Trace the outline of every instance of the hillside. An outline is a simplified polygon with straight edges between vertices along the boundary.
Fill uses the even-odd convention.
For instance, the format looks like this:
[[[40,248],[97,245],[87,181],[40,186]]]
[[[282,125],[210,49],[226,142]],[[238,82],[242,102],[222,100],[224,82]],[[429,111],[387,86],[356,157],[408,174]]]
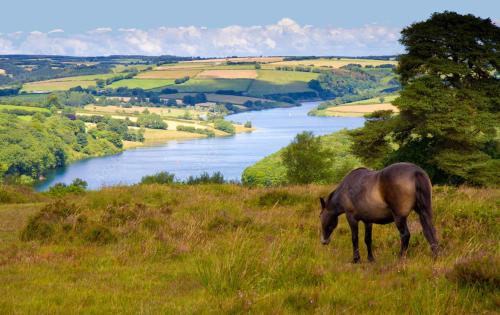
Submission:
[[[273,189],[251,188],[230,185],[186,186],[139,185],[128,187],[118,187],[68,196],[59,200],[25,190],[0,186],[0,314],[17,314],[118,313],[122,314],[155,313],[251,313],[267,314],[324,313],[379,314],[494,314],[499,306],[500,258],[497,244],[500,240],[498,203],[500,191],[496,189],[434,187],[435,222],[442,248],[440,257],[434,262],[414,214],[410,216],[411,237],[409,256],[404,260],[398,260],[399,236],[394,225],[375,226],[373,231],[375,263],[367,263],[365,246],[361,244],[362,264],[351,264],[351,243],[349,229],[343,216],[328,248],[321,245],[318,232],[319,196],[326,196],[333,186],[286,187]]]
[[[241,180],[243,184],[250,186],[261,186],[259,187],[276,186],[286,184],[286,169],[282,162],[281,154],[285,148],[282,149],[270,155],[265,157],[254,164],[248,167],[243,171]],[[332,176],[331,181],[338,182],[351,170],[362,165],[358,158],[349,151],[352,143],[347,130],[343,130],[338,132],[320,137],[323,146],[331,150],[331,170]]]

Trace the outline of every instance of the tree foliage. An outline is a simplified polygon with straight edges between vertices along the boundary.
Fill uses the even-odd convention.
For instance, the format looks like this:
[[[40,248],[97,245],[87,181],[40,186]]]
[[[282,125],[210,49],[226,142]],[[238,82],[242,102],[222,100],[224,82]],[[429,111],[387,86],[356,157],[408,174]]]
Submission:
[[[362,129],[353,132],[354,150],[368,165],[377,167],[398,161],[408,161],[416,163],[425,168],[435,182],[461,183],[465,182],[482,185],[498,184],[500,168],[498,127],[500,103],[500,81],[498,76],[500,59],[500,28],[493,24],[490,19],[483,19],[470,15],[462,15],[452,12],[434,13],[430,19],[412,25],[402,31],[401,43],[406,47],[407,53],[401,56],[397,71],[400,76],[403,87],[400,97],[393,102],[400,110],[400,114],[394,117],[386,114],[369,118]]]
[[[290,145],[283,150],[282,155],[282,160],[286,170],[287,181],[292,184],[306,184],[316,182],[323,182],[328,181],[332,178],[331,169],[331,163],[332,153],[329,149],[322,146],[320,138],[313,135],[312,132],[304,132],[297,135]]]

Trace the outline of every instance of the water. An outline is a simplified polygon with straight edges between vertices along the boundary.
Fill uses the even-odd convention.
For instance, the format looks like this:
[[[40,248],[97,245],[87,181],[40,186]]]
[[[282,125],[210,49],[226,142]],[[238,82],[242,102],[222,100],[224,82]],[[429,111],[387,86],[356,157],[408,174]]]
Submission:
[[[65,167],[53,170],[47,177],[45,181],[36,186],[37,191],[43,191],[58,182],[69,184],[76,178],[80,178],[86,181],[89,189],[97,189],[104,186],[110,186],[120,184],[131,184],[139,182],[143,176],[163,171],[167,171],[175,174],[177,178],[184,179],[191,175],[198,175],[205,171],[209,173],[220,171],[226,179],[240,180],[243,170],[257,161],[287,145],[297,133],[304,131],[312,131],[316,135],[322,135],[346,128],[350,129],[362,126],[365,118],[334,117],[319,117],[307,116],[308,111],[319,104],[316,102],[308,102],[299,107],[274,109],[230,115],[226,119],[242,123],[250,121],[257,130],[251,133],[238,134],[230,137],[210,138],[193,140],[171,141],[162,145],[132,149],[112,156],[93,158],[76,162]]]

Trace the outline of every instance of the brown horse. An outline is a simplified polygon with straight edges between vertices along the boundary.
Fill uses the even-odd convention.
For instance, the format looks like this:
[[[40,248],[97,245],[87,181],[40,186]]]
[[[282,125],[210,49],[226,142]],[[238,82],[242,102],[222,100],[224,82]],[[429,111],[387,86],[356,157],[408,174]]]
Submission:
[[[395,163],[379,171],[375,171],[364,168],[359,168],[352,171],[345,177],[339,185],[328,197],[326,201],[320,197],[322,209],[320,216],[321,222],[321,243],[327,245],[330,241],[330,237],[338,222],[338,216],[345,213],[352,233],[353,255],[353,260],[356,264],[360,259],[358,243],[358,222],[363,221],[365,228],[365,241],[367,248],[369,262],[374,260],[371,247],[372,239],[372,224],[386,224],[394,221],[400,233],[401,241],[400,255],[405,257],[410,237],[410,233],[407,224],[407,217],[413,208],[419,216],[424,235],[431,246],[434,256],[437,256],[438,246],[435,230],[432,221],[432,209],[431,200],[432,188],[430,180],[426,172],[416,165],[409,163]]]

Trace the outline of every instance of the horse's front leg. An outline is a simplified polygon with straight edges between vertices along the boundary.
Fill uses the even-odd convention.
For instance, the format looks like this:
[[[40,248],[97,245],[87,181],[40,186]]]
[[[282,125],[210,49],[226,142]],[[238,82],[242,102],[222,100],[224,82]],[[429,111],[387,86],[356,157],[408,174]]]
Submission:
[[[358,221],[353,218],[348,218],[348,222],[350,226],[352,235],[353,255],[353,263],[359,263],[360,261],[359,247],[358,236]]]
[[[372,223],[365,223],[365,243],[367,247],[368,256],[368,260],[371,262],[373,262],[375,260],[373,256],[372,249]]]

